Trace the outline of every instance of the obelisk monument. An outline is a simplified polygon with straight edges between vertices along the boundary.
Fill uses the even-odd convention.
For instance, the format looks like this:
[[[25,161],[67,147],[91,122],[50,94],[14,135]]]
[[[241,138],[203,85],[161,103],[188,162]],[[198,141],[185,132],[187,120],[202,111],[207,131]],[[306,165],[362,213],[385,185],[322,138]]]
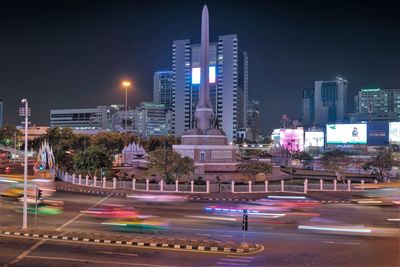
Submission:
[[[218,129],[218,122],[215,117],[212,105],[210,100],[209,79],[209,18],[208,9],[205,4],[202,11],[201,30],[200,61],[200,80],[199,99],[196,107],[195,116],[195,123],[193,128],[186,131],[182,136],[180,145],[173,145],[173,149],[182,155],[193,159],[196,167],[195,173],[202,175],[208,173],[209,175],[224,172],[235,171],[236,165],[236,151],[234,146],[228,144],[227,135],[220,129]]]
[[[209,83],[209,18],[208,9],[205,4],[202,11],[201,28],[201,36],[200,59],[200,83],[199,98],[196,109],[195,114],[195,119],[197,123],[197,127],[204,135],[210,127],[210,123],[214,117],[213,109],[210,102]]]

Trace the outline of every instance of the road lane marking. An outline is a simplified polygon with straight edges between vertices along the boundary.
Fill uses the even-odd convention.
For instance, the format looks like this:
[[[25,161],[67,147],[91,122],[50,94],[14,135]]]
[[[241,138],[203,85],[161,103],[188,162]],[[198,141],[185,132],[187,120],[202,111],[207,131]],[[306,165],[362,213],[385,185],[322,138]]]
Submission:
[[[251,259],[252,260],[256,258],[254,257],[250,257],[240,256],[230,255],[225,256],[228,258],[234,258],[247,259]]]
[[[387,218],[387,221],[400,221],[400,218]]]
[[[219,237],[228,237],[232,238],[234,236],[230,235],[218,235],[204,234],[197,234],[203,236]]]
[[[331,241],[321,241],[322,243],[335,244],[339,244],[354,245],[359,245],[362,243],[352,242],[347,242]]]
[[[238,263],[227,262],[223,262],[219,261],[218,263],[217,261],[217,265],[222,265],[237,266],[248,266],[248,264]]]
[[[116,255],[129,256],[136,257],[140,255],[136,254],[124,253],[120,253],[105,251],[99,251],[99,253],[112,255]]]
[[[27,250],[22,253],[18,256],[12,261],[8,264],[14,265],[13,264],[17,263],[25,257],[27,257],[29,253],[30,253],[41,245],[47,240],[43,239],[33,245]],[[4,265],[7,266],[9,265]]]
[[[28,257],[29,254],[36,249],[48,240],[44,239],[38,242],[30,247],[30,248],[23,252],[12,261],[8,264],[14,264],[18,262],[24,258],[24,257]],[[79,214],[73,218],[55,230],[58,231],[59,231],[71,223],[78,218],[84,214]],[[111,196],[112,195],[109,195],[98,202],[86,210],[89,210],[95,207],[100,204]]]
[[[150,267],[176,267],[178,266],[166,265],[149,264],[143,263],[126,263],[122,262],[108,261],[94,260],[86,259],[72,258],[56,257],[36,256],[26,256],[26,258],[35,259],[51,260],[68,261],[91,263],[106,264],[110,266],[115,265],[139,266]]]
[[[80,213],[65,223],[63,225],[56,229],[56,231],[60,231],[61,230],[79,218],[85,214],[86,213]],[[110,195],[107,196],[96,203],[90,207],[86,210],[85,211],[85,212],[90,210],[91,209],[92,209],[99,205],[110,197],[112,196]]]
[[[230,258],[225,258],[223,259],[222,260],[222,261],[235,262],[239,262],[246,263],[246,262],[248,263],[252,261],[252,260],[247,259],[243,259],[235,258],[236,259]]]

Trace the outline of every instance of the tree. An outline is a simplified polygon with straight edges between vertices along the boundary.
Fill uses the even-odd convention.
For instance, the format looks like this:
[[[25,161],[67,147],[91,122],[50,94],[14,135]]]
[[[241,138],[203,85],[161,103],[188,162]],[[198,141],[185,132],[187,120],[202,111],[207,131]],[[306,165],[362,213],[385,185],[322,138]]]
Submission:
[[[127,139],[123,137],[121,133],[111,132],[101,132],[99,133],[98,133],[92,137],[91,141],[93,145],[101,147],[106,150],[112,153],[117,153],[121,151],[123,149],[124,145],[124,140]]]
[[[378,148],[377,149],[377,154],[368,162],[363,165],[363,170],[368,170],[372,173],[370,174],[378,175],[378,180],[382,181],[386,180],[387,176],[387,173],[391,170],[393,166],[395,166],[399,164],[394,158],[392,149],[389,148],[389,149],[382,147]]]
[[[0,144],[6,146],[10,147],[14,147],[15,143],[19,143],[18,142],[23,135],[23,133],[14,126],[8,125],[6,125],[1,128],[0,129]]]
[[[91,145],[87,150],[78,152],[74,155],[73,160],[75,169],[89,174],[89,176],[96,175],[100,168],[110,168],[112,164],[111,156],[102,148],[97,146]]]
[[[192,159],[187,157],[183,157],[178,153],[170,149],[164,149],[160,148],[153,151],[149,154],[148,160],[149,162],[148,167],[150,173],[160,174],[167,183],[172,183],[178,178],[183,175],[188,175],[194,172],[194,163]]]
[[[272,173],[272,165],[268,163],[257,161],[247,161],[240,163],[237,167],[237,171],[238,171],[246,175],[253,177],[258,174],[261,173],[267,174]]]
[[[339,149],[329,151],[325,152],[321,158],[322,165],[324,166],[325,170],[336,171],[334,172],[344,170],[351,160],[349,157],[350,153],[344,151]]]

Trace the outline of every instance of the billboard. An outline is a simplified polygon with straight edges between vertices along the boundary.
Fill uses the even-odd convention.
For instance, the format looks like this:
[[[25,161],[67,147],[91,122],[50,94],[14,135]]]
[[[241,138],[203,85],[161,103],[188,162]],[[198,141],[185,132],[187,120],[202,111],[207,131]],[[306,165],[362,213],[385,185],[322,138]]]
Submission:
[[[368,122],[367,125],[367,142],[369,146],[381,146],[388,145],[389,139],[389,126],[387,122]]]
[[[192,68],[192,84],[200,84],[200,74],[201,72],[200,67],[194,67],[196,68]],[[212,84],[216,82],[216,67],[214,66],[209,66],[209,83]]]
[[[320,147],[318,148],[324,147],[324,132],[305,132],[305,136],[304,149],[306,150],[310,147]]]
[[[327,144],[367,144],[367,124],[327,124],[326,126]]]
[[[295,129],[281,129],[280,132],[280,143],[281,147],[286,149],[291,152],[294,152],[303,151],[304,147],[304,132],[303,128],[299,128]]]
[[[400,122],[390,122],[389,125],[389,143],[391,144],[395,144],[400,145]]]

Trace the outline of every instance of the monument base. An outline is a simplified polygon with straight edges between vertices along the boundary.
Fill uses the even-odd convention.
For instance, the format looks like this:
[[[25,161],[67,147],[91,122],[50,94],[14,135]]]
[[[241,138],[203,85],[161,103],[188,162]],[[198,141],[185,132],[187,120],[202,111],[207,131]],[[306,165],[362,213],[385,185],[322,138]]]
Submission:
[[[235,172],[237,163],[236,160],[236,150],[234,146],[227,144],[227,137],[224,135],[184,135],[182,138],[182,144],[178,145],[173,145],[173,150],[179,153],[183,156],[186,156],[193,159],[196,168],[195,170],[195,174],[202,175],[206,173],[219,172]]]

